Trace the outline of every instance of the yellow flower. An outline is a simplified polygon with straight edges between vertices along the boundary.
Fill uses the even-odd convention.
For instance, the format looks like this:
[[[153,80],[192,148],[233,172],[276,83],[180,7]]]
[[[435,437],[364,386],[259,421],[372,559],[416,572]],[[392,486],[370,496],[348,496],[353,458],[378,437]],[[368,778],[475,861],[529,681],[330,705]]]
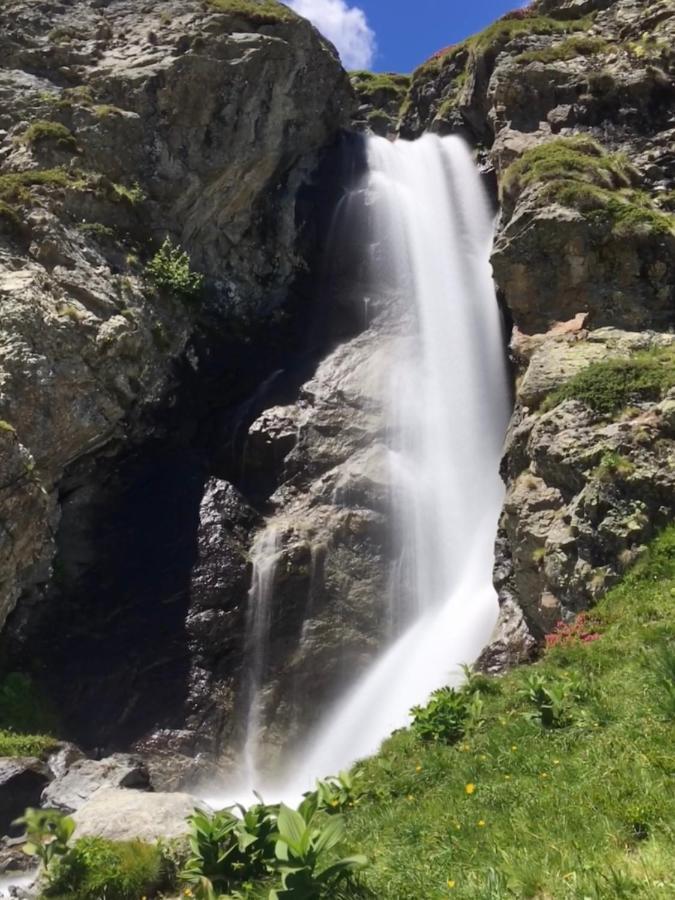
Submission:
[[[335,799],[331,801],[331,806],[336,807],[338,806],[338,800]]]
[[[554,759],[553,761],[554,765],[558,765],[560,764],[560,760],[558,759]]]
[[[416,772],[418,772],[422,771],[422,767],[421,765],[417,765],[416,768]]]
[[[548,773],[542,772],[540,775],[541,778],[546,778],[548,777]]]
[[[511,775],[509,774],[507,774],[504,776],[506,780],[510,780],[511,779]]]
[[[479,820],[477,824],[478,824],[479,827],[484,827],[486,823],[485,822],[484,820]]]
[[[480,758],[481,761],[485,761],[487,760],[487,756],[485,755],[481,755]]]
[[[450,879],[448,879],[447,882],[447,886],[449,889],[453,889],[454,888],[456,883],[454,880]]]
[[[474,793],[476,788],[474,784],[473,783],[470,783],[466,784],[465,789],[466,794],[470,795]]]
[[[408,801],[413,801],[414,799],[413,795],[408,795],[407,798]]]
[[[516,751],[517,749],[517,745],[512,745],[511,748],[512,751]]]

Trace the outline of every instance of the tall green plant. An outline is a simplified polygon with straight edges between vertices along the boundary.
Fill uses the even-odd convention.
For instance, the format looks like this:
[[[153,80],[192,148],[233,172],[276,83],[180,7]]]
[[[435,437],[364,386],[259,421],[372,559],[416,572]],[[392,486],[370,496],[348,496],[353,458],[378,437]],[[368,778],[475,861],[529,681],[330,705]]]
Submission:
[[[270,891],[269,900],[317,900],[322,897],[331,897],[333,888],[340,880],[348,878],[369,864],[366,856],[359,855],[343,858],[326,865],[326,859],[342,840],[345,832],[344,820],[339,816],[333,816],[324,824],[320,824],[315,812],[308,820],[301,813],[281,804],[278,817],[278,835],[275,846],[276,868],[281,877],[281,887]],[[312,806],[306,806],[304,811],[308,813]]]
[[[74,820],[55,810],[47,810],[28,808],[22,817],[18,818],[13,824],[24,826],[27,839],[23,849],[27,855],[36,856],[47,870],[56,858],[63,856],[68,852],[68,843],[75,829],[75,824]]]

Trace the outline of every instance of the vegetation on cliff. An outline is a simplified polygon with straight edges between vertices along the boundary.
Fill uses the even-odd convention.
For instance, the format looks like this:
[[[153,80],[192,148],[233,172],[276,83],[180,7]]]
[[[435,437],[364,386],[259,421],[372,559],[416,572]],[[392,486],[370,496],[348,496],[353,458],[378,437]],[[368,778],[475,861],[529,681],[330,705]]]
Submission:
[[[217,11],[239,16],[256,25],[275,24],[281,22],[293,21],[297,18],[296,14],[286,6],[276,0],[207,0],[208,5]]]
[[[543,184],[546,200],[577,210],[592,222],[607,223],[611,230],[619,236],[643,232],[653,234],[667,234],[675,231],[675,216],[660,209],[648,194],[632,187],[638,180],[635,171],[625,155],[618,153],[608,153],[593,139],[584,135],[558,138],[536,146],[526,152],[506,169],[501,180],[502,199],[511,207],[529,186]]]
[[[543,411],[551,409],[568,399],[580,400],[595,411],[604,415],[611,416],[634,403],[647,400],[658,401],[675,383],[675,348],[668,347],[635,353],[628,359],[609,359],[592,364],[577,374],[548,396],[542,405]]]
[[[669,784],[675,697],[675,647],[671,641],[675,619],[675,527],[670,527],[654,544],[619,586],[611,590],[591,614],[558,627],[538,664],[511,672],[481,696],[483,708],[463,736],[450,742],[423,740],[412,728],[391,736],[377,756],[361,765],[365,795],[347,815],[348,833],[355,846],[364,847],[374,863],[363,878],[377,897],[399,900],[412,897],[438,898],[577,897],[665,898],[673,894],[675,875],[671,854],[675,804]]]

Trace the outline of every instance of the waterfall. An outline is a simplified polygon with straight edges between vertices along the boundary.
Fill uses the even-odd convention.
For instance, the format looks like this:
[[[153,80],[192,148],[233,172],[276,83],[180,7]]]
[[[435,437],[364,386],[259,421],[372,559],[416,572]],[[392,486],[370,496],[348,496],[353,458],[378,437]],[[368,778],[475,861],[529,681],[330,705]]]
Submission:
[[[489,261],[493,232],[493,215],[471,155],[461,138],[427,135],[414,142],[369,138],[367,189],[372,245],[371,280],[395,284],[408,311],[413,338],[408,353],[393,365],[389,409],[396,521],[404,556],[392,598],[395,620],[408,624],[395,642],[337,705],[310,743],[308,753],[289,770],[282,790],[290,799],[311,786],[315,778],[330,774],[373,752],[392,730],[407,723],[410,706],[424,701],[433,689],[460,679],[460,664],[473,662],[489,638],[498,612],[492,581],[493,544],[503,493],[498,467],[510,404],[503,335]]]
[[[395,541],[401,556],[391,575],[387,642],[381,655],[337,703],[274,785],[259,785],[267,795],[295,799],[319,777],[332,774],[373,751],[394,728],[407,724],[410,706],[424,702],[431,691],[460,677],[459,664],[472,662],[488,640],[498,612],[492,581],[493,545],[503,493],[498,467],[510,404],[502,328],[489,261],[493,232],[493,213],[468,148],[460,138],[427,135],[414,142],[367,138],[367,175],[341,206],[342,227],[359,235],[361,259],[362,302],[368,327],[376,329],[378,314],[401,339],[396,359],[391,360],[389,396],[382,398],[387,411]],[[269,599],[262,600],[262,578],[259,573],[252,589],[265,617]]]
[[[265,673],[265,664],[271,626],[272,604],[276,570],[279,557],[280,537],[278,529],[271,525],[259,533],[253,545],[251,555],[252,571],[251,586],[248,592],[245,647],[245,653],[248,665],[248,707],[244,748],[244,771],[247,784],[254,784],[259,770],[258,753],[262,723],[262,699],[260,695]]]

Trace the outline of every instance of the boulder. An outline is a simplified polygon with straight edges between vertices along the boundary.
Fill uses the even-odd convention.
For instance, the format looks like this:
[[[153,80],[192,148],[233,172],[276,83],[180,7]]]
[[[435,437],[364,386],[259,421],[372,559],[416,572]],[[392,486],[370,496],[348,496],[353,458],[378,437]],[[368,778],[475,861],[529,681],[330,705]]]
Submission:
[[[101,837],[111,841],[140,840],[147,842],[176,839],[185,836],[189,830],[185,819],[197,808],[209,810],[207,804],[189,794],[181,793],[146,793],[108,788],[97,791],[74,815],[76,826],[75,837]]]
[[[57,777],[43,790],[41,806],[58,809],[66,813],[71,813],[81,808],[95,792],[103,788],[124,788],[142,792],[151,790],[149,775],[146,766],[140,758],[123,754],[115,754],[102,760],[79,759],[72,763],[61,776]]]

